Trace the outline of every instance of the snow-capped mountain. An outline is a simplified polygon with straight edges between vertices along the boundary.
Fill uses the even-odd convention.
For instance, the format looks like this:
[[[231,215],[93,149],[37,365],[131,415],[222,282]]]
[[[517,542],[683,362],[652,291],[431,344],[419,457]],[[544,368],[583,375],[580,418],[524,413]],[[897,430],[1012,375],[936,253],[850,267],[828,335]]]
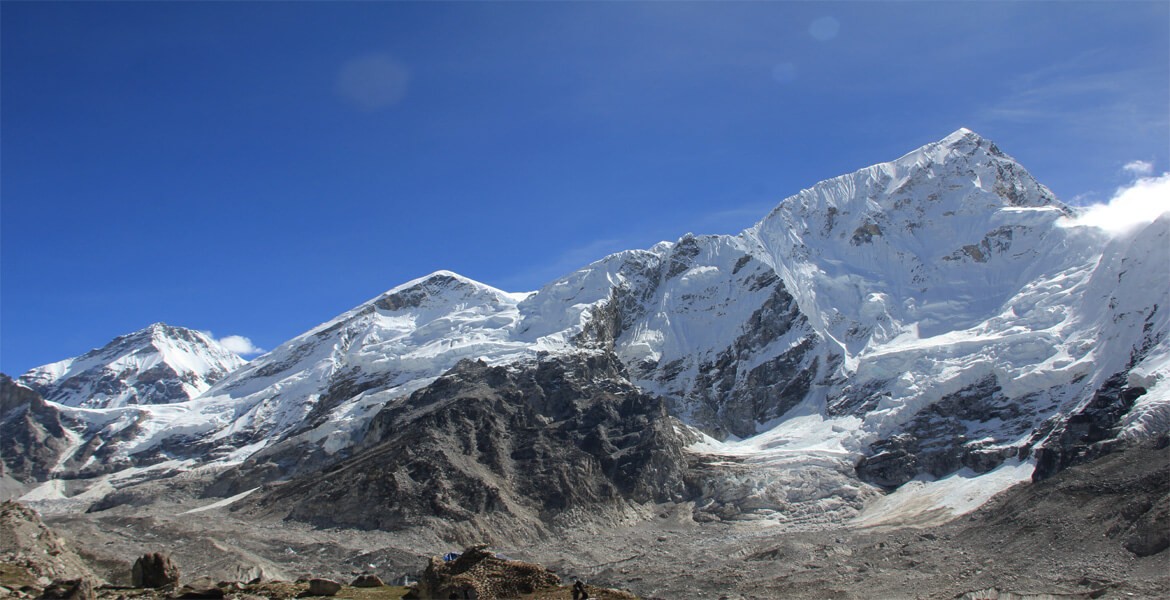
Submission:
[[[735,459],[735,476],[712,476],[694,491],[705,514],[784,518],[833,510],[854,514],[874,491],[856,478],[890,489],[917,477],[988,477],[997,487],[1068,464],[1102,441],[1162,433],[1170,419],[1170,323],[1166,274],[1170,272],[1170,216],[1116,236],[1074,223],[1075,209],[1063,205],[1012,158],[973,132],[962,130],[893,161],[819,183],[783,201],[757,224],[736,236],[693,236],[614,254],[526,294],[510,294],[444,270],[397,287],[239,367],[193,400],[162,406],[111,404],[104,409],[59,408],[74,434],[73,448],[102,460],[61,461],[105,472],[148,463],[178,470],[211,463],[240,465],[219,491],[232,493],[344,460],[361,461],[372,443],[395,445],[391,415],[419,416],[402,408],[445,395],[425,390],[451,369],[480,373],[459,361],[472,360],[532,373],[544,362],[612,358],[622,369],[604,369],[613,390],[631,386],[665,400],[673,415],[707,435],[690,450],[696,455]],[[718,473],[727,460],[712,459],[704,472]]]
[[[112,408],[142,404],[165,404],[190,400],[208,390],[211,385],[245,363],[243,359],[225,348],[203,332],[156,323],[139,331],[118,337],[105,346],[76,357],[35,368],[20,376],[19,382],[41,394],[45,399],[68,406],[90,408]]]

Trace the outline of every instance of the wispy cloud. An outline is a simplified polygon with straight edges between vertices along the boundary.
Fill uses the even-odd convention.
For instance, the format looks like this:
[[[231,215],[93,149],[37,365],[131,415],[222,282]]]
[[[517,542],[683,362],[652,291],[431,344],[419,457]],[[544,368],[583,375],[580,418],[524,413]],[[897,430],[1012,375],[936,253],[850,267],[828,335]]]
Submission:
[[[1017,76],[1009,82],[1007,93],[981,111],[983,120],[1020,124],[1054,123],[1073,129],[1111,130],[1119,134],[1131,135],[1135,132],[1165,126],[1170,120],[1164,111],[1165,103],[1156,86],[1149,85],[1150,81],[1158,79],[1157,74],[1145,68],[1118,69],[1099,52],[1088,52],[1077,57]]]
[[[1162,215],[1170,212],[1170,172],[1156,177],[1142,177],[1131,184],[1118,189],[1109,202],[1087,206],[1077,217],[1066,222],[1067,226],[1084,226],[1097,228],[1112,234],[1119,234],[1130,230],[1139,225],[1150,223]]]
[[[1154,167],[1151,162],[1139,160],[1135,160],[1126,164],[1121,168],[1125,171],[1138,176],[1148,176],[1152,175],[1154,171]]]

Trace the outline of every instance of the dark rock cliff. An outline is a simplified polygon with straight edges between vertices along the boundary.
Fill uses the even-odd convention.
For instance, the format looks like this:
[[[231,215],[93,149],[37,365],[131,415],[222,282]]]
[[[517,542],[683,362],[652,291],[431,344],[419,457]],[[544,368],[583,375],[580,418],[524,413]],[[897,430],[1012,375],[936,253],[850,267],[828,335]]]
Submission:
[[[37,392],[18,384],[6,375],[0,373],[0,468],[14,479],[27,483],[45,480],[69,447],[70,443],[59,412],[45,401]]]
[[[264,491],[250,507],[325,526],[400,529],[437,520],[477,528],[482,518],[502,517],[543,527],[570,510],[618,504],[681,500],[686,496],[684,447],[688,441],[676,421],[668,416],[663,400],[641,393],[625,379],[621,365],[608,353],[555,358],[505,367],[490,366],[478,361],[463,361],[431,385],[384,409],[373,420],[361,449],[350,458],[320,472],[304,475]]]

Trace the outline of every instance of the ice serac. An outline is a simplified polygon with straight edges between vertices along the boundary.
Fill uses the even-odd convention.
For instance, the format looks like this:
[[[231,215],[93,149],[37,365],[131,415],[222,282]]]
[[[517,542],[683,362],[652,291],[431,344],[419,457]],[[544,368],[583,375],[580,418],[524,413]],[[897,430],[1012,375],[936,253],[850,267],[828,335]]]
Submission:
[[[114,408],[131,405],[150,404],[166,404],[190,400],[206,391],[214,383],[245,363],[239,356],[226,349],[204,333],[185,328],[156,323],[146,328],[117,338],[101,348],[92,350],[80,356],[35,368],[19,377],[20,383],[40,393],[45,399],[68,406],[88,408]]]

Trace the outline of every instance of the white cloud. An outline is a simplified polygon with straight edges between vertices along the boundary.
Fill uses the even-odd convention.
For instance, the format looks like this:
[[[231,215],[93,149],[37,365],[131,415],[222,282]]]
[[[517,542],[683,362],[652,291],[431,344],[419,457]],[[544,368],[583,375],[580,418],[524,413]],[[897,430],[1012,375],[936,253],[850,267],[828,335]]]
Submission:
[[[1118,189],[1108,203],[1092,205],[1085,208],[1079,216],[1067,223],[1068,226],[1083,226],[1096,227],[1112,234],[1124,233],[1139,225],[1152,222],[1160,216],[1170,212],[1170,172],[1156,177],[1142,177],[1130,185]]]
[[[1154,167],[1152,163],[1140,160],[1135,160],[1126,164],[1122,167],[1124,171],[1131,173],[1138,176],[1147,177],[1153,174]]]
[[[238,335],[228,335],[218,339],[210,330],[201,332],[226,349],[238,355],[243,356],[256,355],[266,352],[266,350],[255,345],[250,338]]]

